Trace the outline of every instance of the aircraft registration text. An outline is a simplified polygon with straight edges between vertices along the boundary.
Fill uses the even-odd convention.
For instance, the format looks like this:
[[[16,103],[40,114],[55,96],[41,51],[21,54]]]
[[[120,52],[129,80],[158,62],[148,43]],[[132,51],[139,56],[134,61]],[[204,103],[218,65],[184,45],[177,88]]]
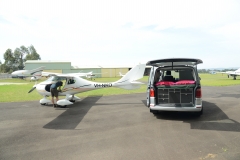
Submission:
[[[95,88],[100,87],[112,87],[112,84],[110,83],[107,83],[103,84],[94,84],[94,86]]]

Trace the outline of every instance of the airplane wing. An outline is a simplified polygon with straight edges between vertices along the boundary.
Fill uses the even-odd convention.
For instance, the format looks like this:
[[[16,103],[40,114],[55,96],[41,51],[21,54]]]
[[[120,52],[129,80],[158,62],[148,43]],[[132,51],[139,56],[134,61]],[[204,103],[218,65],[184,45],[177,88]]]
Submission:
[[[42,76],[45,77],[56,75],[60,74],[61,73],[48,72],[42,72]]]
[[[88,75],[88,73],[68,73],[64,74],[60,73],[48,72],[42,72],[42,76],[48,77],[49,76],[62,76],[60,77],[68,76],[72,77],[73,76],[80,76],[80,77]]]
[[[82,73],[68,73],[64,74],[60,73],[54,73],[56,74],[52,74],[51,76],[64,77],[77,77],[86,76],[81,74]]]

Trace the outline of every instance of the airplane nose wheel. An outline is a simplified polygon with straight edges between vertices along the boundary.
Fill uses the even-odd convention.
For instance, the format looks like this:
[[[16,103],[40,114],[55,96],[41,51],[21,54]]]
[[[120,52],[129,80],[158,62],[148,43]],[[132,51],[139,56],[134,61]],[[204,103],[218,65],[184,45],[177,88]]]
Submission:
[[[68,100],[73,103],[76,101],[74,100]]]

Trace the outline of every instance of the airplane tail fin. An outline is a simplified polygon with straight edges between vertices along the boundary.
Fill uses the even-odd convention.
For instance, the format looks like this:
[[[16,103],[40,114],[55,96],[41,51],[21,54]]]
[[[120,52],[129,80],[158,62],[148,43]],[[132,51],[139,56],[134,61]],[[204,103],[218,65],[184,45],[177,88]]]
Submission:
[[[236,72],[240,72],[240,68],[235,71]]]
[[[135,89],[139,88],[142,83],[143,85],[143,83],[135,81],[142,78],[145,70],[145,66],[147,65],[143,64],[139,64],[134,67],[128,72],[119,80],[114,83],[116,87],[126,89]]]
[[[36,77],[37,76],[41,76],[42,72],[45,67],[43,66],[40,67],[35,69],[34,69],[30,71],[31,73],[30,74]]]

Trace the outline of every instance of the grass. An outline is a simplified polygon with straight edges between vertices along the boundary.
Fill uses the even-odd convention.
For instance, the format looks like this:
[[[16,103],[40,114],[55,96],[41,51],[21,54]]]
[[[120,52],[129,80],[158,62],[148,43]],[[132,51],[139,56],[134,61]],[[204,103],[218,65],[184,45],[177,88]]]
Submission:
[[[233,77],[229,77],[229,79],[226,74],[223,74],[220,73],[216,74],[199,74],[199,76],[201,79],[201,85],[204,86],[225,86],[236,85],[240,85],[240,79],[233,80]]]
[[[15,102],[30,101],[39,100],[43,97],[35,91],[28,93],[28,92],[35,84],[35,82],[30,82],[30,80],[29,79],[25,80],[19,79],[0,79],[0,83],[7,83],[5,82],[12,83],[24,83],[20,85],[11,84],[9,85],[0,85],[0,102]],[[101,95],[102,96],[116,95],[123,94],[142,93],[146,92],[146,83],[139,88],[140,89],[132,90],[128,90],[112,87],[113,88],[108,88],[98,89],[90,91],[77,94],[75,95],[79,97],[97,96]],[[120,78],[96,78],[96,79],[92,81],[101,82],[113,82],[119,79]],[[145,77],[140,80],[142,81],[147,81],[148,77]],[[47,79],[43,78],[38,83],[45,80]]]
[[[43,97],[40,95],[35,91],[34,91],[29,94],[28,91],[32,88],[35,83],[36,82],[30,82],[28,78],[28,80],[14,79],[0,79],[0,83],[2,82],[19,83],[23,83],[25,84],[17,85],[0,85],[0,102],[11,102],[32,101],[37,101],[39,100]],[[227,79],[227,75],[217,74],[198,74],[201,78],[201,85],[204,86],[221,86],[236,85],[240,85],[240,79],[235,80],[234,81],[232,77]],[[75,94],[79,97],[96,96],[102,95],[101,96],[117,95],[122,94],[144,93],[146,93],[146,89],[147,85],[145,84],[140,86],[142,87],[141,88],[134,90],[127,90],[111,87],[113,88],[107,88],[94,90],[77,94]],[[112,82],[117,80],[120,78],[97,78],[93,81],[100,82]],[[148,76],[144,76],[140,81],[145,82],[149,81],[148,80]],[[47,79],[43,78],[40,80],[43,81]]]

